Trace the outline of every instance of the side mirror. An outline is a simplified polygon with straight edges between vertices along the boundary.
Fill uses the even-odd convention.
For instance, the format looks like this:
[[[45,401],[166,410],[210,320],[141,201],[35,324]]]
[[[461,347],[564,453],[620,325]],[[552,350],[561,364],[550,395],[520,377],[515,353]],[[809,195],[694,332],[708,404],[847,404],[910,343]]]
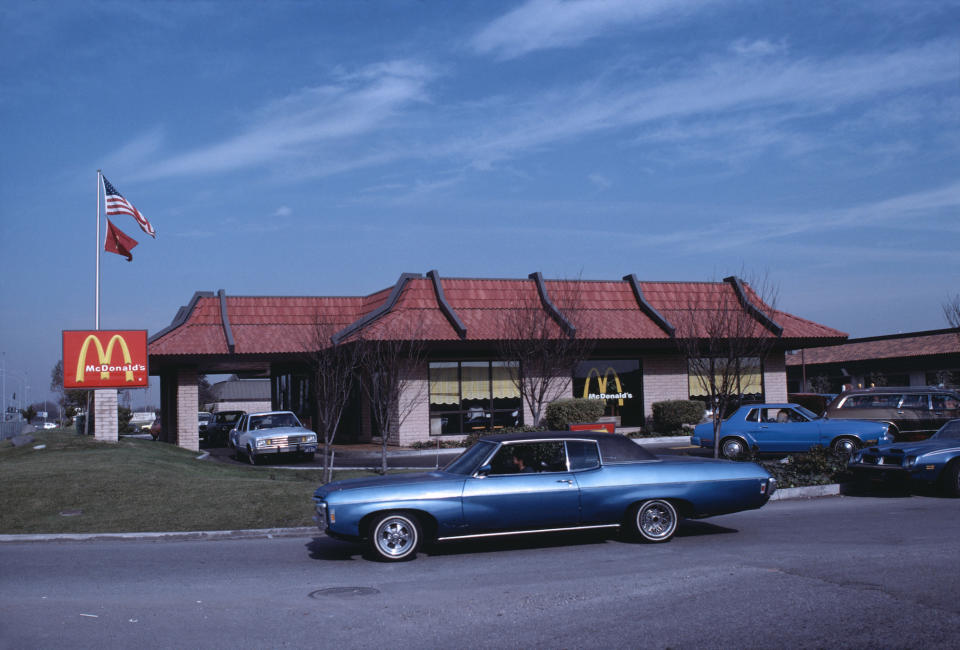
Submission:
[[[486,464],[477,469],[476,476],[479,478],[484,478],[491,472],[492,468],[491,464]]]

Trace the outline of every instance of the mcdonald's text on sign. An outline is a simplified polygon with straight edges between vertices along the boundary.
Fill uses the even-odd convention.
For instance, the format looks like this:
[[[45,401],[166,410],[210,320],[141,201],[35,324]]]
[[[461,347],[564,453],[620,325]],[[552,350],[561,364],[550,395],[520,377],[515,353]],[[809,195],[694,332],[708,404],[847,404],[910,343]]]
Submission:
[[[590,399],[610,400],[614,399],[618,400],[618,406],[623,406],[623,399],[633,399],[633,394],[629,392],[625,392],[622,387],[619,376],[612,367],[607,367],[602,376],[598,368],[591,368],[586,378],[583,393],[583,398]],[[597,379],[598,392],[594,393],[590,392],[590,383],[593,376]],[[607,393],[608,381],[612,377],[617,392]]]
[[[64,389],[131,388],[148,386],[147,330],[84,330],[80,331],[63,331],[63,375]]]

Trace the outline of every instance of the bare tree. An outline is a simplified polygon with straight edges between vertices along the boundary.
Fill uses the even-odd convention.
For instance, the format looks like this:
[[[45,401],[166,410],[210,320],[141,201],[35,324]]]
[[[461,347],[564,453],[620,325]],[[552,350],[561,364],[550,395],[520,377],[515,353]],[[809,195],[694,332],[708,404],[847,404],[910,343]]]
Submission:
[[[774,322],[776,290],[765,277],[751,287],[732,275],[724,280],[728,286],[716,292],[692,293],[684,308],[677,312],[675,340],[680,352],[688,358],[688,374],[694,378],[708,399],[713,411],[714,457],[719,457],[720,451],[722,420],[728,409],[741,400],[744,394],[761,375],[764,361],[783,330]]]
[[[387,447],[390,440],[399,434],[400,427],[421,400],[427,384],[417,373],[423,366],[427,356],[426,344],[419,330],[413,328],[404,335],[395,331],[389,332],[382,329],[378,331],[364,331],[357,343],[363,390],[369,401],[373,419],[379,430],[382,443],[381,472],[385,474],[387,470]]]
[[[322,320],[321,316],[317,314],[310,330],[306,357],[312,373],[313,392],[316,404],[314,409],[315,427],[323,442],[322,458],[323,482],[329,482],[332,478],[333,470],[330,451],[345,408],[348,402],[357,368],[360,348],[356,345],[334,342],[333,336],[337,331],[337,325]]]
[[[530,294],[518,299],[518,303],[510,308],[502,311],[500,321],[501,336],[497,344],[497,354],[504,361],[517,364],[512,379],[521,397],[531,413],[533,426],[539,425],[546,405],[569,390],[576,366],[590,355],[593,343],[579,335],[576,324],[582,311],[581,282],[571,281],[564,284],[564,290],[549,298]],[[537,282],[543,282],[538,273],[530,277]]]
[[[960,294],[956,294],[944,302],[942,306],[945,318],[952,328],[960,328]]]

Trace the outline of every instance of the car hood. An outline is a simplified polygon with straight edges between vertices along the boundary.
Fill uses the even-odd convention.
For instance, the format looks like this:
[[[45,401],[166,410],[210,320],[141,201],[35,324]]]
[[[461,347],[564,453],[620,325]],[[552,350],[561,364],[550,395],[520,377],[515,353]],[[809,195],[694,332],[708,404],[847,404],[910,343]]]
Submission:
[[[334,492],[350,490],[377,489],[385,489],[395,490],[399,488],[418,487],[430,484],[437,484],[455,481],[463,481],[465,477],[438,471],[426,473],[409,473],[384,476],[358,478],[335,481],[318,487],[314,494],[315,497],[324,497]]]
[[[839,433],[854,433],[862,435],[875,432],[879,435],[886,431],[887,427],[887,423],[866,420],[848,419],[831,419],[824,417],[816,421],[820,423],[822,430],[829,431],[836,431]],[[855,426],[857,430],[851,430],[851,426]]]
[[[935,439],[913,442],[896,443],[874,447],[870,447],[869,450],[881,453],[892,453],[918,456],[924,454],[947,449],[960,448],[960,440],[948,440],[950,439],[938,440]]]
[[[267,438],[279,436],[301,435],[308,434],[312,434],[315,432],[302,427],[276,427],[274,428],[260,429],[248,432],[248,433],[256,438]]]

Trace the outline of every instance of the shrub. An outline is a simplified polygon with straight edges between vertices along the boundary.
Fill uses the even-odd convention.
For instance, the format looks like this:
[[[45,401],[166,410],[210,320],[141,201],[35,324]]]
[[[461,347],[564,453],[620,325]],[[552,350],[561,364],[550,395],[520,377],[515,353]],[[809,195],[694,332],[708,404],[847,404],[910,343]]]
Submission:
[[[779,460],[753,460],[764,467],[776,480],[779,488],[783,488],[830,484],[847,481],[850,477],[846,464],[849,456],[841,454],[818,445],[811,448],[808,453],[789,455]]]
[[[671,433],[682,431],[684,424],[697,424],[702,420],[705,412],[704,403],[696,400],[673,400],[669,401],[656,402],[652,405],[654,429],[659,433]]]
[[[548,405],[546,411],[546,422],[549,430],[566,430],[570,423],[590,423],[595,422],[604,415],[605,405],[604,400],[593,400],[581,398],[567,398],[556,400]]]

